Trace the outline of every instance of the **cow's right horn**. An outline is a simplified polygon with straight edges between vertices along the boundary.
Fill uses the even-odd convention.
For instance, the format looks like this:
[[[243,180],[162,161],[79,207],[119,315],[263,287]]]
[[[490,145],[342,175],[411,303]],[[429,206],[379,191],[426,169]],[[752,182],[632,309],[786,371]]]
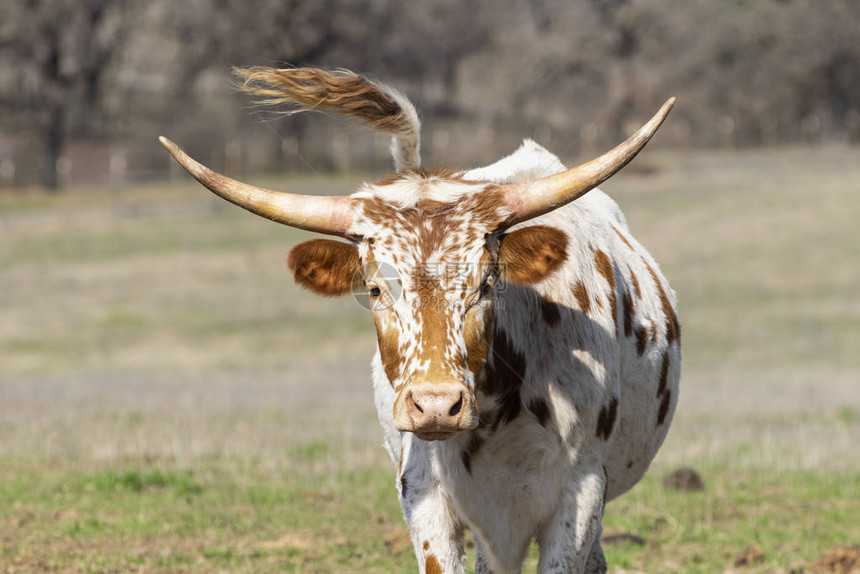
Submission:
[[[286,225],[310,231],[346,237],[353,218],[351,199],[347,196],[318,196],[276,192],[242,183],[213,171],[191,158],[173,142],[163,136],[158,139],[172,156],[199,182],[217,195],[253,213]]]
[[[556,209],[580,197],[619,171],[638,154],[660,127],[675,103],[674,97],[666,101],[658,112],[642,128],[620,145],[591,161],[560,173],[529,183],[507,184],[503,185],[504,200],[510,210],[510,214],[503,226],[507,227],[528,220]]]

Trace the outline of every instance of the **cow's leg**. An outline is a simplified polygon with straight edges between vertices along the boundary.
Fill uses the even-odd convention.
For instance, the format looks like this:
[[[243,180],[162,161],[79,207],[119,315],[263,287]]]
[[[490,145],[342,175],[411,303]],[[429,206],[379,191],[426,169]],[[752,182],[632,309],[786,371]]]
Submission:
[[[493,570],[490,565],[489,558],[485,544],[478,533],[472,530],[472,537],[475,544],[475,574],[494,574]]]
[[[539,574],[584,573],[594,546],[599,546],[606,480],[605,472],[602,465],[592,464],[577,467],[574,474],[565,486],[559,508],[538,536],[540,555],[538,570]]]
[[[404,442],[404,459],[400,461],[399,484],[401,505],[419,565],[419,572],[423,574],[465,574],[464,527],[455,512],[448,497],[444,494],[441,485],[432,472],[426,444],[409,436]]]
[[[593,544],[586,563],[585,574],[606,574],[608,568],[599,538],[593,542]]]

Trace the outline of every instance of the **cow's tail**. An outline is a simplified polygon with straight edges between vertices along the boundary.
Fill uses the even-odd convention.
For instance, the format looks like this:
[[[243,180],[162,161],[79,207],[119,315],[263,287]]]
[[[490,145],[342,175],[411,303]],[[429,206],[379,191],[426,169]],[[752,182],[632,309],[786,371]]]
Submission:
[[[346,70],[329,71],[313,68],[276,69],[265,67],[253,67],[234,69],[240,80],[239,89],[257,97],[258,103],[265,105],[284,105],[293,106],[286,113],[313,110],[321,111],[334,115],[356,118],[368,125],[393,136],[391,149],[396,171],[403,171],[420,167],[420,121],[415,107],[405,96],[388,86],[371,81],[365,77]]]

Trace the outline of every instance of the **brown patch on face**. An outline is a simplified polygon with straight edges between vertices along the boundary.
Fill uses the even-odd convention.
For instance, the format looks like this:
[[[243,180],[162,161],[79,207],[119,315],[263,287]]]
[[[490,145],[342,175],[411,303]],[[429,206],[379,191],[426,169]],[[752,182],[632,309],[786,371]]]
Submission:
[[[663,396],[660,406],[658,417],[658,426],[663,424],[668,413],[669,408],[671,399],[671,391],[667,390]]]
[[[567,259],[567,237],[565,233],[558,229],[546,226],[533,226],[517,230],[504,236],[500,243],[498,261],[506,278],[515,283],[526,284],[532,284],[540,281],[558,269]]]
[[[493,425],[493,429],[497,428],[500,423],[513,421],[520,414],[522,407],[520,396],[520,389],[524,379],[527,365],[525,356],[514,347],[504,331],[498,330],[495,334],[493,342],[492,365],[488,365],[484,384],[486,395],[500,395],[498,408]]]
[[[680,339],[680,326],[678,318],[665,291],[663,286],[654,270],[647,261],[643,260],[654,282],[657,287],[666,320],[666,336],[669,344]]]
[[[552,327],[558,324],[561,318],[560,310],[557,304],[546,298],[541,298],[540,303],[541,314],[545,322],[551,327]]]
[[[296,282],[301,286],[317,294],[328,296],[337,296],[352,293],[354,289],[363,284],[360,261],[357,248],[351,244],[323,239],[315,239],[296,245],[289,253],[287,263],[294,276]]]
[[[424,541],[422,546],[425,551],[429,549],[429,541]]]
[[[403,358],[400,352],[399,343],[399,337],[396,329],[386,329],[382,327],[382,319],[378,317],[374,316],[374,322],[376,327],[380,356],[386,376],[392,386],[400,375],[403,362]]]
[[[613,230],[616,234],[625,244],[631,251],[635,251],[634,247],[632,245],[624,235],[613,225],[611,225],[611,226]]]
[[[494,318],[492,312],[485,312],[481,315],[474,311],[466,312],[464,323],[464,335],[467,353],[466,361],[467,367],[472,374],[477,377],[486,364],[490,341],[494,328]],[[463,290],[462,295],[464,299],[467,291]],[[485,264],[485,258],[480,263]]]
[[[425,574],[443,574],[443,571],[437,560],[433,554],[427,554],[425,561]]]
[[[594,260],[597,271],[604,277],[610,286],[610,290],[607,295],[609,302],[613,321],[616,325],[616,335],[618,330],[617,317],[616,285],[614,268],[607,254],[599,249],[592,247],[594,254]]]
[[[604,406],[601,410],[599,414],[596,430],[596,436],[607,441],[613,430],[617,415],[618,401],[618,397],[613,397],[608,405]]]
[[[550,417],[550,412],[548,404],[542,398],[536,397],[529,402],[528,408],[537,418],[541,426],[546,426]]]
[[[471,466],[471,460],[480,448],[484,442],[481,436],[476,432],[472,432],[465,449],[462,453],[462,461],[465,468],[470,475],[472,471]]]
[[[578,280],[572,288],[572,292],[575,297],[582,312],[587,315],[590,312],[591,302],[590,296],[584,284],[581,280]]]

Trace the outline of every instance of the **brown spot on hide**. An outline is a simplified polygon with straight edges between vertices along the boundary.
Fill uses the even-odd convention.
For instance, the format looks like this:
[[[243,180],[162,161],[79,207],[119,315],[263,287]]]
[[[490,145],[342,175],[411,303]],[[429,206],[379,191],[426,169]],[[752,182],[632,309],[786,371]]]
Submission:
[[[612,319],[616,327],[616,336],[618,333],[617,314],[616,285],[614,268],[607,254],[599,249],[592,247],[596,269],[606,280],[610,287],[610,291],[606,294],[609,301]]]
[[[657,424],[659,426],[663,424],[668,413],[671,400],[671,391],[667,390],[663,396],[660,406]]]
[[[429,549],[429,541],[424,541],[422,546],[425,551]]]
[[[549,406],[543,398],[536,397],[530,401],[528,408],[537,418],[539,422],[542,426],[545,426],[549,420],[550,416]]]
[[[425,574],[442,574],[442,568],[436,560],[436,557],[429,553],[424,561],[424,570]]]
[[[546,226],[532,226],[517,230],[504,236],[500,243],[498,260],[506,278],[515,283],[530,284],[540,281],[558,269],[567,260],[567,237],[565,233],[558,229]]]
[[[465,468],[468,473],[471,474],[471,462],[472,458],[477,452],[483,444],[483,440],[477,432],[472,432],[465,449],[462,453],[462,460]]]
[[[604,406],[601,410],[599,414],[596,430],[596,436],[607,441],[612,432],[617,415],[618,401],[618,397],[613,397],[608,405]]]
[[[594,254],[594,262],[597,270],[606,280],[614,292],[615,287],[615,276],[614,269],[608,255],[599,249],[592,247]]]
[[[616,234],[624,243],[631,251],[635,251],[634,247],[632,245],[626,237],[613,225],[611,225],[611,226],[613,230]]]
[[[513,420],[520,414],[522,407],[520,396],[520,390],[525,374],[527,365],[525,356],[515,348],[504,331],[497,330],[493,339],[492,365],[488,365],[484,383],[486,395],[499,395],[497,415],[493,423],[494,430],[502,422],[506,423]]]
[[[635,311],[633,300],[630,291],[625,286],[622,302],[622,310],[624,330],[625,337],[631,337],[633,329],[632,327],[633,321],[633,315]]]
[[[657,288],[666,320],[666,336],[669,344],[680,339],[680,326],[679,321],[665,290],[656,273],[649,263],[643,259],[648,270]]]
[[[573,295],[574,295],[582,312],[587,315],[590,311],[591,303],[590,296],[584,284],[581,280],[577,280],[577,281],[572,288]]]
[[[637,276],[633,273],[632,269],[628,266],[628,270],[630,273],[630,277],[636,297],[637,299],[641,299],[641,288]]]
[[[296,245],[289,253],[287,263],[294,276],[296,282],[301,286],[317,294],[328,296],[336,296],[348,294],[363,284],[361,265],[357,249],[354,245],[325,239],[315,239]]]
[[[541,298],[540,305],[541,313],[544,320],[550,327],[557,325],[561,318],[559,307],[557,304],[545,298]]]
[[[654,330],[653,326],[638,325],[635,330],[636,346],[637,354],[640,356],[644,354],[649,338],[654,338]]]
[[[443,574],[443,571],[437,560],[433,554],[427,554],[425,561],[425,574]]]
[[[668,349],[664,351],[661,364],[659,383],[657,394],[658,397],[666,391],[667,385],[668,372],[669,362]]]

